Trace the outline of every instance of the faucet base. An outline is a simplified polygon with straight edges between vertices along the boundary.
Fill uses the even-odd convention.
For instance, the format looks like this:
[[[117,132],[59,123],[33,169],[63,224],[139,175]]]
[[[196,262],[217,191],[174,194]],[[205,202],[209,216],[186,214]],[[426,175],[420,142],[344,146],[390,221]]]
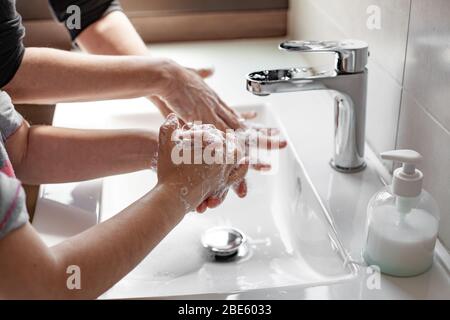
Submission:
[[[356,167],[350,168],[343,167],[339,166],[336,165],[333,159],[331,159],[329,163],[331,167],[335,170],[339,172],[346,173],[354,173],[359,172],[365,169],[366,167],[366,163],[364,162],[360,165]]]

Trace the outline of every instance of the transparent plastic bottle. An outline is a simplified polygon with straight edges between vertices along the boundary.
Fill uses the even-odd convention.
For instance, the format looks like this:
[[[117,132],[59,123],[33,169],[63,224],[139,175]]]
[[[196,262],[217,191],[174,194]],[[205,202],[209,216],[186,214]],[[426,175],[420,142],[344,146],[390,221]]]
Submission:
[[[439,208],[432,196],[426,191],[422,189],[423,174],[414,167],[423,158],[417,152],[410,150],[396,150],[381,154],[383,158],[403,162],[404,166],[395,170],[392,185],[383,188],[372,197],[368,205],[368,215],[366,227],[366,239],[363,256],[367,264],[377,266],[384,273],[396,276],[415,276],[428,270],[433,263],[434,249],[439,227]]]

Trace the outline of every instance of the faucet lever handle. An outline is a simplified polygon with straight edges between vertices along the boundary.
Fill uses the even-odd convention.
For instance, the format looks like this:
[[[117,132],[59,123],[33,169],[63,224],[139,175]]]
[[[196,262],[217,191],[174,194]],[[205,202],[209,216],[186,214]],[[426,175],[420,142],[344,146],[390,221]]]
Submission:
[[[369,55],[368,47],[368,43],[358,40],[344,40],[340,41],[287,41],[280,44],[279,48],[283,50],[302,52],[331,52],[336,54],[336,70],[341,73],[354,73],[363,72],[367,63],[367,59]]]

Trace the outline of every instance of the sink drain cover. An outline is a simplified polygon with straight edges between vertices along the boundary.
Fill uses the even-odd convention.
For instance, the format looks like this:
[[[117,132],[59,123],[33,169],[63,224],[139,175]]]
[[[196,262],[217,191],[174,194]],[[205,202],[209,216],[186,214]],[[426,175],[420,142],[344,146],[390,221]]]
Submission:
[[[229,257],[234,255],[238,253],[239,248],[246,242],[246,237],[242,232],[237,229],[230,227],[215,227],[205,231],[201,239],[203,246],[207,249],[213,254],[218,257]]]

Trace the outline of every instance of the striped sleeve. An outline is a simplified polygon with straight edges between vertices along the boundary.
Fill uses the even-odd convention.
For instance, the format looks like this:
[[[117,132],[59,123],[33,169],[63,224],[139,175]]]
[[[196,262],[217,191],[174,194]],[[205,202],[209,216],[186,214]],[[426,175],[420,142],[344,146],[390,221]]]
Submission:
[[[0,240],[12,231],[26,224],[29,218],[26,208],[25,199],[25,194],[20,182],[17,179],[11,178],[0,172]]]
[[[23,119],[21,115],[15,110],[10,97],[6,92],[0,90],[0,133],[3,142],[10,136],[22,125]]]

